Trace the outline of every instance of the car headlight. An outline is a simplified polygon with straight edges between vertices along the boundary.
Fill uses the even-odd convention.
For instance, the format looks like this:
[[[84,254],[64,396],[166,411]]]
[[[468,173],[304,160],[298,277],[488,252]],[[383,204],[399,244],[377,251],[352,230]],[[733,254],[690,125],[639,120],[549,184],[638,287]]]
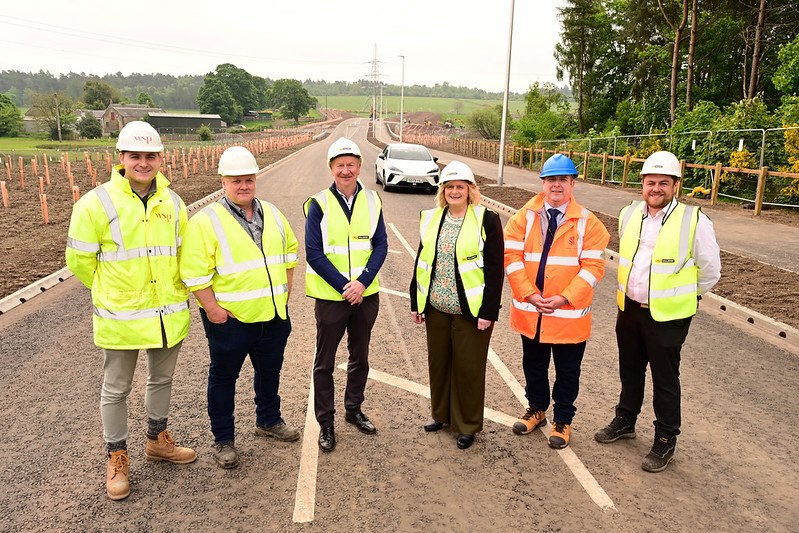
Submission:
[[[395,172],[401,172],[401,169],[397,168],[396,166],[390,165],[387,167],[390,171]]]
[[[436,168],[431,170],[426,173],[430,174],[437,174],[439,173],[439,169],[437,166]]]

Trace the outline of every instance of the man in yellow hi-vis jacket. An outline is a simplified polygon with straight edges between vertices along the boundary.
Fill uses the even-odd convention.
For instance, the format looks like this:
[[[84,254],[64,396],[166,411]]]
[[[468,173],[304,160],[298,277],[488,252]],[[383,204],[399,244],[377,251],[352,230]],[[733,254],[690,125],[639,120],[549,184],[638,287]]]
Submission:
[[[188,293],[179,276],[177,256],[187,219],[186,208],[179,196],[168,188],[169,182],[159,171],[163,147],[158,133],[147,122],[133,121],[120,131],[117,144],[121,164],[114,168],[110,181],[89,192],[76,203],[70,223],[66,253],[67,265],[81,282],[91,290],[94,310],[93,319],[95,344],[104,350],[104,378],[101,395],[101,414],[108,458],[107,473],[107,496],[114,501],[129,496],[129,475],[127,404],[139,352],[143,348],[148,354],[148,373],[145,402],[148,420],[146,459],[183,464],[196,460],[195,450],[176,446],[167,427],[172,380],[180,346],[188,331],[189,321]]]
[[[255,157],[243,146],[227,148],[220,158],[218,167],[224,192],[222,199],[205,208],[189,221],[180,257],[181,276],[200,304],[200,312],[209,346],[208,411],[215,443],[215,461],[223,468],[235,468],[239,463],[239,455],[235,447],[234,402],[236,383],[244,361],[248,355],[254,368],[254,383],[256,414],[255,434],[283,441],[299,440],[299,432],[285,423],[281,416],[278,390],[285,349],[291,328],[287,307],[297,255],[298,243],[285,217],[273,204],[255,198],[257,165]]]

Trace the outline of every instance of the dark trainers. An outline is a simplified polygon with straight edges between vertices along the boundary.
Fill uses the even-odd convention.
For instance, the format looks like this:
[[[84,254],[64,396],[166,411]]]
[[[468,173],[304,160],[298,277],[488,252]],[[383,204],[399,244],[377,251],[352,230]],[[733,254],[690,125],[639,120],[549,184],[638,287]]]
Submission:
[[[621,439],[632,439],[636,437],[635,426],[635,420],[619,416],[615,416],[611,423],[606,427],[595,433],[595,441],[602,443],[611,443]]]
[[[546,424],[546,416],[545,411],[537,410],[530,407],[524,415],[513,424],[512,428],[513,432],[518,435],[524,435],[528,434],[537,428]]]
[[[656,434],[654,443],[651,450],[644,459],[641,466],[643,470],[654,473],[664,471],[673,458],[676,447],[676,436],[668,437]]]
[[[296,428],[289,426],[282,420],[278,423],[268,427],[261,426],[256,424],[255,433],[260,436],[270,437],[280,441],[289,442],[298,440],[300,437],[300,433]]]

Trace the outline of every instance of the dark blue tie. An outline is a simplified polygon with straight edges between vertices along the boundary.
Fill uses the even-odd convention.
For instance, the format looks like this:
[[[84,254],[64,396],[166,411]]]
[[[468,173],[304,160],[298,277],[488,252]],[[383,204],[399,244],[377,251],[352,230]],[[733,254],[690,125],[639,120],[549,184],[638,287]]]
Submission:
[[[554,207],[547,210],[548,214],[548,226],[541,254],[541,257],[536,279],[536,285],[543,295],[545,275],[545,268],[547,259],[558,224],[557,222],[560,211]]]

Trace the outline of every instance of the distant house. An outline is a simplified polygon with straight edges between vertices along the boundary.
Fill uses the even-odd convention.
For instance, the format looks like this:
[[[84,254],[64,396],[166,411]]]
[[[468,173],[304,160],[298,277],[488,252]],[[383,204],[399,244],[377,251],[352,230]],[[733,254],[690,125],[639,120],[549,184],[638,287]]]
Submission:
[[[201,125],[205,124],[213,130],[219,130],[227,126],[219,114],[179,114],[160,112],[150,112],[148,121],[158,131],[164,133],[187,133],[196,131]]]
[[[107,134],[121,130],[125,125],[132,121],[143,120],[146,116],[155,113],[163,113],[164,109],[151,107],[141,104],[115,104],[111,103],[103,113],[102,118],[103,133]]]
[[[94,116],[98,120],[102,123],[105,110],[95,110],[75,109],[75,115],[79,120],[90,114]]]

